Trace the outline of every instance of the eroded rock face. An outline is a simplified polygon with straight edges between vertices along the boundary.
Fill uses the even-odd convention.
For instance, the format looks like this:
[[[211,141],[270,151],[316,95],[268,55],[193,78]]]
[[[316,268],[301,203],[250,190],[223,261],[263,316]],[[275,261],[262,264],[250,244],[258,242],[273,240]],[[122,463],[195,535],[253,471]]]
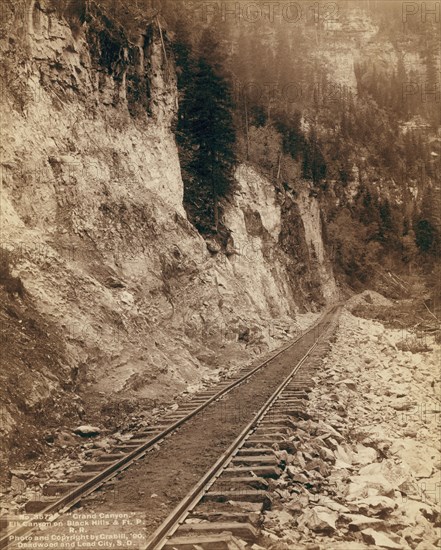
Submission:
[[[186,218],[178,153],[171,126],[176,114],[178,95],[173,61],[166,37],[164,46],[155,21],[127,41],[95,7],[74,30],[45,2],[24,2],[26,10],[16,12],[0,44],[7,81],[2,82],[3,139],[1,220],[4,245],[16,255],[15,274],[21,277],[28,297],[48,320],[66,349],[64,370],[71,375],[46,374],[32,394],[19,384],[19,390],[34,408],[49,400],[53,391],[62,391],[65,382],[84,390],[104,407],[103,420],[106,424],[114,419],[113,396],[131,412],[135,400],[169,400],[183,390],[194,391],[207,381],[289,340],[316,317],[312,312],[301,318],[298,311],[315,311],[326,302],[321,287],[328,284],[333,271],[326,270],[326,278],[319,275],[321,229],[316,210],[293,208],[297,223],[289,229],[292,243],[301,243],[299,258],[292,255],[280,237],[288,220],[272,183],[248,167],[238,167],[238,195],[226,211],[226,222],[232,226],[235,248],[224,254],[212,244],[207,245]],[[7,432],[12,433],[22,405],[12,402],[5,412]],[[84,410],[80,404],[73,420],[77,425]],[[305,239],[305,224],[314,239],[314,245]]]

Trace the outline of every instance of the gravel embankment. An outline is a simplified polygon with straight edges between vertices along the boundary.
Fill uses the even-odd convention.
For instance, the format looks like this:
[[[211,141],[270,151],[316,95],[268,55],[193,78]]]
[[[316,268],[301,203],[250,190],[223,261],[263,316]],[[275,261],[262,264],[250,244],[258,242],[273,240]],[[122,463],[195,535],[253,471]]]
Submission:
[[[440,390],[440,347],[427,340],[429,351],[416,353],[401,350],[404,338],[410,337],[405,331],[387,330],[381,323],[355,317],[346,310],[341,316],[339,330],[310,398],[309,407],[311,419],[297,423],[299,430],[292,436],[298,454],[290,456],[291,463],[278,483],[273,510],[266,513],[264,523],[265,547],[280,550],[354,550],[373,548],[431,550],[441,547],[440,501],[441,493]]]

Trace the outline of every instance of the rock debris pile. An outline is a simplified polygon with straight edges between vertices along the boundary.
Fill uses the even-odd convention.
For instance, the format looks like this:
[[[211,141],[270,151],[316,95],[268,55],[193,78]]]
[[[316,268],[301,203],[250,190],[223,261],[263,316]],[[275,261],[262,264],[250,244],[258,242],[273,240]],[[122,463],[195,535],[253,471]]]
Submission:
[[[441,480],[440,407],[439,346],[432,345],[431,351],[420,353],[399,350],[397,345],[406,335],[397,330],[388,330],[380,323],[355,317],[345,310],[341,317],[336,339],[317,378],[315,387],[309,396],[308,413],[304,419],[298,420],[290,438],[292,445],[283,451],[287,465],[283,474],[274,484],[272,509],[264,514],[263,524],[264,546],[254,544],[253,549],[268,548],[275,550],[354,550],[371,548],[432,550],[441,546],[441,525],[440,512]]]

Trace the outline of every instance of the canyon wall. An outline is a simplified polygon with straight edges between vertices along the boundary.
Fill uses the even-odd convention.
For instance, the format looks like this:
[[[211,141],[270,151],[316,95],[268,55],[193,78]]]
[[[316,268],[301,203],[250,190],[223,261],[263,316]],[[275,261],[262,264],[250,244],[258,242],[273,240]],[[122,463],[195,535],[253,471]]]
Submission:
[[[34,422],[36,411],[51,409],[56,401],[69,424],[88,419],[92,412],[109,411],[112,403],[128,402],[130,411],[139,404],[148,407],[171,398],[283,344],[314,318],[314,313],[338,299],[338,291],[322,240],[320,207],[306,185],[297,198],[281,191],[249,165],[240,165],[236,171],[237,189],[224,208],[224,223],[233,233],[226,252],[205,241],[187,219],[183,204],[183,190],[178,153],[172,129],[178,102],[174,61],[158,25],[153,21],[137,41],[117,42],[112,24],[96,13],[76,32],[43,2],[29,2],[19,25],[13,25],[0,44],[3,55],[1,173],[1,226],[3,250],[10,251],[14,277],[22,278],[24,296],[1,294],[4,323],[12,327],[13,316],[23,318],[26,333],[31,309],[36,323],[45,324],[45,337],[54,350],[53,361],[36,360],[35,349],[43,344],[38,339],[19,356],[4,354],[6,380],[2,393],[3,435],[11,436]],[[101,421],[111,427],[117,420],[102,412]],[[24,345],[10,330],[11,347]]]

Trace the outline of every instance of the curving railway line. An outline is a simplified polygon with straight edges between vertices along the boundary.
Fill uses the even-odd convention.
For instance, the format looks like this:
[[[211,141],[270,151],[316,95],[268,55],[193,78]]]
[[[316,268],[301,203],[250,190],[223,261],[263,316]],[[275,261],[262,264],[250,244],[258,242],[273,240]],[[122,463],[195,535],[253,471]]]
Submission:
[[[234,534],[246,540],[258,537],[258,528],[247,520],[248,515],[239,513],[227,503],[236,501],[266,504],[269,479],[277,477],[283,464],[273,446],[283,440],[287,425],[302,410],[314,370],[313,356],[326,342],[335,325],[340,306],[334,306],[311,327],[292,342],[275,353],[259,365],[243,369],[232,378],[196,395],[177,409],[163,417],[157,424],[132,435],[131,439],[83,466],[82,471],[64,482],[48,484],[43,489],[43,496],[27,504],[26,509],[32,516],[29,522],[17,525],[2,518],[0,549],[17,547],[16,542],[38,531],[40,522],[51,523],[73,508],[87,501],[92,494],[99,493],[111,483],[121,484],[118,494],[121,501],[111,504],[118,509],[134,509],[133,486],[141,486],[146,476],[142,469],[149,466],[150,484],[159,494],[173,491],[173,497],[147,514],[150,519],[146,528],[146,540],[136,547],[144,550],[208,548],[227,548],[225,541]],[[170,465],[185,446],[189,473],[179,482],[162,473],[165,458]],[[148,504],[139,499],[135,506],[148,510]],[[241,414],[237,414],[237,403],[243,403]],[[104,509],[109,509],[110,503],[103,502]],[[201,430],[207,431],[202,439]]]
[[[334,332],[335,322],[331,312],[320,335],[302,358],[260,409],[227,450],[185,497],[140,549],[145,550],[192,550],[199,548],[210,550],[227,549],[233,535],[252,543],[259,539],[258,518],[252,514],[257,506],[251,506],[247,514],[246,503],[260,504],[263,511],[269,498],[268,491],[269,485],[268,480],[279,477],[284,466],[282,455],[276,451],[284,440],[288,428],[294,428],[293,420],[302,414],[308,393],[313,383],[312,378],[317,366],[308,360],[313,352],[321,346],[326,346],[326,340]],[[238,512],[231,502],[240,501],[242,510]]]

